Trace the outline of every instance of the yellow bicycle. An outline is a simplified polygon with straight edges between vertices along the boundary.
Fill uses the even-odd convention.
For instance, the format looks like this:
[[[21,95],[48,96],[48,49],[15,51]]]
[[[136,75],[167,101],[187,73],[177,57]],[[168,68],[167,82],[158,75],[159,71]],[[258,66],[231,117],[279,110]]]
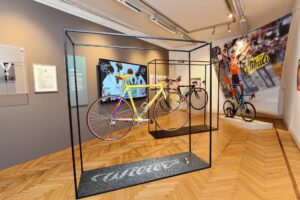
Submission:
[[[188,103],[187,99],[176,91],[167,91],[164,87],[166,83],[162,81],[158,84],[150,85],[128,85],[127,79],[132,77],[133,75],[128,74],[120,76],[114,76],[118,79],[124,81],[124,83],[122,95],[118,96],[105,96],[96,100],[90,107],[87,114],[87,122],[89,130],[97,137],[103,140],[112,141],[119,139],[126,135],[134,125],[138,125],[145,122],[153,122],[153,120],[146,118],[146,114],[149,110],[151,106],[155,104],[153,112],[153,119],[159,128],[166,131],[174,131],[179,129],[185,125],[188,119],[189,114]],[[148,103],[144,102],[140,106],[142,110],[139,113],[130,91],[135,88],[148,88],[157,90],[157,92],[154,96]],[[124,99],[124,97],[129,97],[130,103]]]

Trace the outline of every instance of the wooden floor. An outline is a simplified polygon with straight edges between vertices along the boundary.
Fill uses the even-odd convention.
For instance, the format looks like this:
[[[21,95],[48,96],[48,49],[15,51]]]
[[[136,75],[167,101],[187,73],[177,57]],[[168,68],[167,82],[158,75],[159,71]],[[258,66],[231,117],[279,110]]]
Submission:
[[[213,132],[213,167],[208,169],[174,177],[153,182],[95,196],[85,199],[107,199],[136,200],[153,199],[157,200],[178,199],[186,200],[201,199],[252,199],[281,199],[285,200],[300,199],[300,153],[289,134],[279,119],[275,121],[276,129],[265,131],[250,131],[225,122],[221,118],[219,131]],[[70,148],[14,167],[0,171],[0,199],[7,200],[51,199],[58,200],[75,199],[74,193],[73,178]],[[88,142],[83,145],[84,166],[85,170],[127,162],[187,151],[188,147],[188,137],[184,136],[159,140],[155,140],[147,132],[146,125],[133,130],[128,136],[118,142],[108,143],[96,139]],[[193,134],[193,151],[204,160],[208,160],[208,133]]]

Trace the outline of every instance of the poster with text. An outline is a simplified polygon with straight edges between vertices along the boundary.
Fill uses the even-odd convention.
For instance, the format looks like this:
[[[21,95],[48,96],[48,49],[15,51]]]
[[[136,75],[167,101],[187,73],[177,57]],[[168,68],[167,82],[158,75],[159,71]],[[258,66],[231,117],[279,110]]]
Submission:
[[[76,73],[77,87],[78,101],[78,105],[81,106],[88,105],[87,83],[86,70],[86,62],[85,57],[77,56],[75,56],[76,66]],[[69,82],[69,86],[71,102],[71,106],[76,106],[76,95],[75,91],[76,87],[75,88],[74,64],[74,60],[72,55],[68,55],[68,62]]]
[[[233,95],[232,90],[232,84],[239,84],[244,86],[244,94],[247,95],[256,94],[256,98],[255,102],[257,106],[258,111],[267,114],[279,114],[275,112],[271,110],[278,110],[278,104],[279,92],[281,81],[281,77],[286,47],[290,24],[292,16],[291,13],[254,31],[249,33],[243,37],[237,38],[226,42],[213,48],[212,53],[213,60],[216,71],[220,73],[220,83],[225,97],[229,98]]]

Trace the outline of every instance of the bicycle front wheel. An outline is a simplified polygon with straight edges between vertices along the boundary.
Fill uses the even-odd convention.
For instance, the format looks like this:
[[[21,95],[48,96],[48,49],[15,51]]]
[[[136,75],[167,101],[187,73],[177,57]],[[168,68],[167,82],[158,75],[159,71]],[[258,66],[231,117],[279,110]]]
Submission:
[[[131,107],[127,101],[122,98],[118,96],[104,96],[93,103],[88,110],[87,117],[87,124],[89,129],[93,135],[100,139],[108,141],[113,141],[121,138],[125,136],[129,132],[133,125],[133,112]]]
[[[159,99],[155,105],[154,112],[153,114],[155,122],[160,129],[167,131],[174,131],[179,129],[185,125],[188,119],[189,113],[188,103],[187,99],[183,96],[176,92],[170,92],[168,93],[168,97],[166,100],[163,95]]]
[[[206,90],[202,88],[194,88],[196,89],[192,92],[191,97],[191,104],[192,108],[194,108],[196,110],[200,110],[204,108],[207,104],[208,100],[208,96]]]
[[[241,110],[240,112],[242,117],[245,121],[250,122],[254,120],[256,116],[256,110],[254,106],[250,102],[246,102],[241,106]]]

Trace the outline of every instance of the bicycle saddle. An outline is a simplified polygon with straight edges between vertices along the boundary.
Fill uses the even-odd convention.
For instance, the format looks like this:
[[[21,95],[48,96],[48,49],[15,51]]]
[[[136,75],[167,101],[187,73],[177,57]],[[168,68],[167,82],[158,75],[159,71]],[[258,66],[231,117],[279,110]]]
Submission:
[[[134,76],[130,74],[126,74],[124,75],[116,75],[115,78],[121,80],[125,80],[125,79],[133,77]]]

